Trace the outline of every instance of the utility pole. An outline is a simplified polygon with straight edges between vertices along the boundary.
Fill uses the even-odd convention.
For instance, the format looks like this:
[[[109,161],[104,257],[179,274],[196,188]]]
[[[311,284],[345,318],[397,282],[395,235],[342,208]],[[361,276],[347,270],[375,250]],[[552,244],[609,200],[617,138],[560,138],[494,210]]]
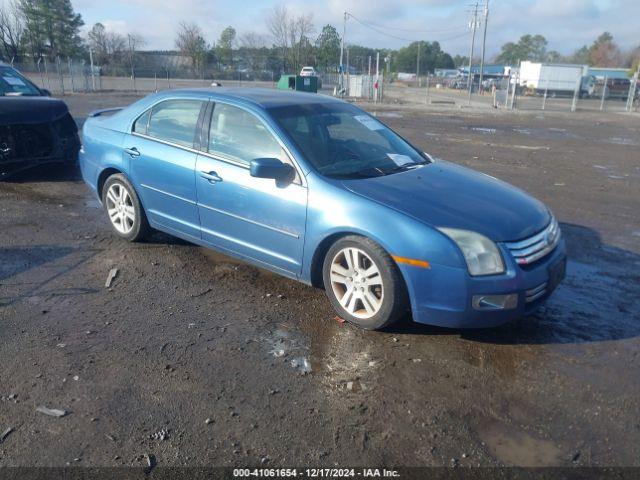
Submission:
[[[343,34],[341,40],[340,59],[340,63],[339,92],[340,96],[343,96],[344,78],[344,68],[343,64],[345,40],[346,32],[347,11],[345,9],[343,20]]]
[[[133,89],[135,93],[136,90],[135,78],[134,65],[134,46],[133,46],[131,34],[128,34],[128,39],[130,54],[131,74],[133,85]]]
[[[468,84],[468,100],[469,106],[471,102],[471,98],[473,83],[472,66],[472,62],[475,44],[475,37],[477,26],[478,5],[480,4],[476,1],[473,12],[473,20],[471,21],[472,35],[472,39],[470,51],[469,61]]]
[[[484,11],[484,21],[483,30],[484,28],[483,37],[482,52],[480,70],[479,84],[481,88],[483,80],[483,73],[485,58],[485,54],[486,40],[488,19],[489,9],[489,0],[485,0]]]
[[[379,73],[380,75],[379,65],[380,55],[379,50],[376,54],[376,78],[374,86],[375,86],[375,103],[378,103],[380,96]]]
[[[421,87],[420,76],[420,50],[421,44],[422,43],[418,42],[417,57],[417,68],[416,72],[417,76],[418,87]]]
[[[92,83],[92,90],[94,91],[96,90],[95,79],[94,70],[93,53],[92,48],[89,48],[90,62],[91,73]]]

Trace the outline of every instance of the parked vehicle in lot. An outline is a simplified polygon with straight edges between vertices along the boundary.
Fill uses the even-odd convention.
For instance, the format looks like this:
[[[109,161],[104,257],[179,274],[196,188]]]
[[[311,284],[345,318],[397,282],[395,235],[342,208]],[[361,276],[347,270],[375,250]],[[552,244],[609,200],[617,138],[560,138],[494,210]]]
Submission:
[[[17,71],[9,66],[0,64],[0,177],[28,167],[54,162],[76,163],[80,144],[77,127],[66,106],[61,100],[50,98],[49,92],[40,89]]]
[[[422,153],[375,118],[355,106],[330,97],[282,90],[218,88],[214,89],[167,91],[151,95],[112,115],[96,112],[85,122],[80,163],[84,179],[101,200],[116,235],[130,241],[142,240],[153,227],[203,246],[210,247],[303,282],[323,288],[339,316],[366,329],[388,326],[410,309],[416,322],[453,327],[484,327],[498,325],[527,314],[548,297],[565,275],[565,246],[558,223],[546,206],[518,189],[496,179]]]
[[[603,94],[605,99],[619,99],[626,100],[630,93],[631,88],[631,80],[619,78],[607,78],[605,86],[605,79],[599,79],[595,81],[595,88],[592,96],[598,98],[602,98]]]
[[[592,76],[587,73],[589,69],[587,65],[564,64],[523,61],[520,65],[520,70],[518,76],[519,86],[521,90],[536,95],[548,95],[553,97],[560,96],[573,96],[577,88],[579,97],[588,96],[593,94],[594,86],[594,80]]]
[[[300,72],[300,76],[318,76],[318,73],[313,66],[306,66],[302,68]]]

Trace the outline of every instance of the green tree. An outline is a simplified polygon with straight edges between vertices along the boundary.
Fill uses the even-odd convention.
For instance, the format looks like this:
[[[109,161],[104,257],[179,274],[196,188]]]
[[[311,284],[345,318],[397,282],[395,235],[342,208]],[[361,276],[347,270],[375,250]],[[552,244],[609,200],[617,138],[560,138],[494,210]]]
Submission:
[[[589,49],[589,53],[588,62],[590,65],[604,67],[618,67],[622,62],[622,55],[620,50],[616,43],[613,40],[613,36],[608,32],[603,32],[592,44]]]
[[[368,60],[370,56],[372,60],[372,69],[375,73],[376,50],[371,48],[359,45],[346,45],[345,50],[344,66],[346,68],[348,60],[350,70],[354,68],[358,70],[365,72],[368,70]],[[384,54],[380,52],[381,62],[380,69],[383,70],[383,62]],[[338,55],[336,64],[339,64],[339,52]],[[347,59],[347,52],[348,54],[348,59]]]
[[[333,26],[328,24],[324,26],[316,41],[317,55],[317,62],[319,66],[325,70],[338,65],[340,51],[341,39],[337,31]]]
[[[455,67],[457,68],[467,66],[468,68],[469,62],[469,57],[465,56],[463,56],[456,54],[453,58],[453,62]]]
[[[517,65],[518,62],[527,60],[541,62],[546,60],[546,54],[547,40],[541,35],[530,35],[528,34],[521,37],[517,43],[509,42],[503,45],[500,53],[494,61],[510,65]]]
[[[589,48],[585,45],[575,51],[568,59],[570,63],[585,64],[589,63]]]
[[[564,57],[558,52],[554,50],[547,52],[545,60],[546,62],[555,63],[560,63],[560,62],[564,61]]]
[[[57,56],[76,56],[84,52],[83,43],[79,33],[84,23],[80,14],[75,14],[70,0],[20,0],[20,9],[24,18],[25,28],[24,38],[28,44],[28,50],[36,57],[47,55],[53,58]]]
[[[418,52],[420,57],[420,73],[432,72],[436,68],[455,68],[454,59],[448,54],[443,52],[438,42],[418,41],[420,42],[413,42],[409,45],[398,50],[396,57],[396,67],[397,71],[408,72],[417,72]]]
[[[222,32],[218,41],[216,48],[217,57],[221,63],[227,66],[231,65],[233,61],[233,47],[235,43],[236,35],[236,30],[231,26],[227,26]]]

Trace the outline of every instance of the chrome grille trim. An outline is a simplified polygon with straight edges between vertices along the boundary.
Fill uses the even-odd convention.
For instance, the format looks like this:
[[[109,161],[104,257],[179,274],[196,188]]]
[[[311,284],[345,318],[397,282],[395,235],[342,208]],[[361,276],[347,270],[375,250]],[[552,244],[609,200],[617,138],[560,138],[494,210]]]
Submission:
[[[528,265],[542,258],[551,252],[557,245],[561,236],[560,228],[556,219],[553,216],[550,224],[542,231],[526,239],[515,242],[506,242],[505,245],[519,265]]]
[[[525,292],[525,299],[526,303],[530,303],[536,300],[542,296],[546,293],[547,281],[541,284],[531,289],[530,289]]]

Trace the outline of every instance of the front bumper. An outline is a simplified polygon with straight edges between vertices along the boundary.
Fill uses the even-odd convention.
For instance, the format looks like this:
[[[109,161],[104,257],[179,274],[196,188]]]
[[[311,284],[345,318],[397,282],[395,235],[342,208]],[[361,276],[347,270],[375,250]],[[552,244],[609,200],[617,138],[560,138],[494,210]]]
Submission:
[[[485,328],[498,326],[528,315],[549,297],[564,277],[566,264],[566,245],[562,238],[555,249],[545,257],[526,267],[518,266],[506,248],[501,248],[507,271],[500,275],[480,277],[470,277],[466,268],[457,268],[433,264],[429,270],[400,264],[410,295],[414,322],[453,328]],[[473,305],[473,297],[485,295],[509,295],[514,293],[517,297],[514,308],[502,309],[480,309]]]
[[[53,121],[34,124],[13,124],[0,126],[0,174],[5,176],[32,167],[52,163],[77,163],[77,157],[80,146],[80,142],[75,121],[67,114],[61,118]]]

